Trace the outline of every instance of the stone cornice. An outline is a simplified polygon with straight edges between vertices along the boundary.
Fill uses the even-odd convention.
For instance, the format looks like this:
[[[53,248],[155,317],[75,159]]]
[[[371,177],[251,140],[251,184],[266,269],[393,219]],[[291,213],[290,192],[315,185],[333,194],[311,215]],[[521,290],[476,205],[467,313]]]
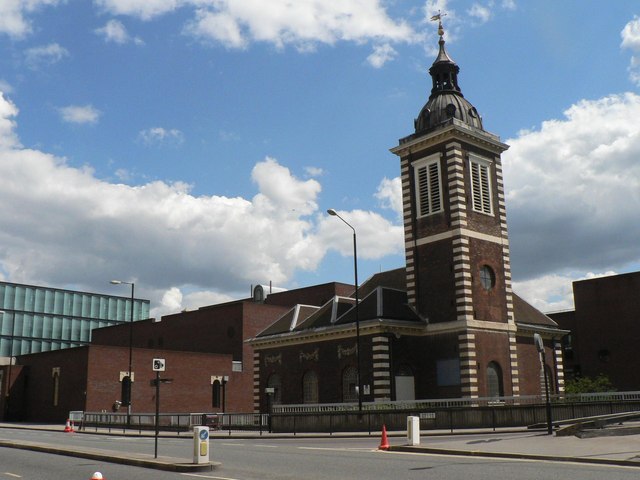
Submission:
[[[391,152],[402,157],[436,144],[442,143],[449,139],[459,139],[466,142],[491,151],[498,155],[509,148],[508,145],[500,141],[498,137],[492,134],[472,128],[456,119],[452,119],[449,124],[434,131],[413,139],[407,140],[396,147],[390,149]]]

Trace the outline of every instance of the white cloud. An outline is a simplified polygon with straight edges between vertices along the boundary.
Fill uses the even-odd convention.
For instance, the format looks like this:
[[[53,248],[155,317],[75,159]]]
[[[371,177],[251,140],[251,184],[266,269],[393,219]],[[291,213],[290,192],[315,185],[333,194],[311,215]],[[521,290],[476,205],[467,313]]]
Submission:
[[[149,20],[153,18],[176,10],[182,6],[192,3],[197,3],[184,0],[94,0],[94,3],[104,11],[117,15],[129,15],[138,17],[144,20]]]
[[[475,2],[470,8],[467,13],[472,17],[476,19],[481,23],[485,23],[490,20],[492,15],[491,11],[488,7],[481,5]]]
[[[379,185],[375,197],[378,198],[383,208],[387,208],[393,210],[400,219],[403,217],[402,192],[401,177],[396,177],[392,179],[383,178]]]
[[[339,215],[356,230],[357,238],[357,252],[358,258],[367,259],[378,259],[390,254],[399,254],[403,252],[403,235],[404,230],[402,225],[393,224],[377,213],[363,210],[355,210],[348,212],[338,211]],[[324,214],[319,220],[318,229],[318,236],[324,245],[336,250],[344,256],[353,256],[353,243],[349,228],[337,218]]]
[[[17,39],[22,38],[33,31],[27,16],[44,6],[56,6],[61,0],[3,0],[0,3],[0,32]]]
[[[167,129],[160,127],[154,127],[142,131],[138,134],[138,138],[146,144],[149,145],[155,145],[168,143],[173,144],[180,144],[184,142],[184,135],[179,129]]]
[[[368,63],[375,68],[380,68],[385,65],[388,61],[393,60],[397,54],[396,50],[388,44],[384,44],[382,45],[374,45],[374,51],[367,58]]]
[[[76,105],[69,105],[71,106],[62,107],[58,109],[62,119],[67,123],[86,124],[94,124],[98,122],[101,112],[91,105],[86,105],[82,106]]]
[[[44,46],[34,47],[26,50],[25,55],[26,64],[32,69],[37,69],[46,66],[52,65],[59,62],[64,58],[69,56],[68,50],[56,43],[54,43]]]
[[[139,37],[131,37],[127,31],[123,23],[117,20],[113,19],[107,22],[104,26],[95,30],[95,33],[103,37],[106,42],[112,42],[118,44],[125,44],[131,42],[138,44],[142,44],[143,42]]]
[[[271,0],[266,9],[263,0],[94,0],[103,11],[116,15],[131,15],[146,20],[184,8],[193,9],[193,18],[185,25],[185,32],[203,41],[219,43],[230,48],[247,48],[251,42],[263,42],[272,44],[279,48],[290,45],[305,51],[313,48],[316,43],[329,44],[344,41],[361,43],[371,40],[390,42],[409,42],[417,40],[417,36],[407,22],[390,18],[380,0],[342,0],[338,2],[328,2],[324,0],[301,0],[294,2],[287,0]]]
[[[13,93],[14,90],[12,86],[8,81],[1,79],[0,80],[0,93],[9,94]]]
[[[635,54],[631,57],[628,70],[630,79],[635,85],[640,86],[640,17],[635,16],[633,20],[627,23],[621,32],[622,41],[621,46],[632,50]]]
[[[598,278],[617,274],[613,271],[608,271],[603,273],[597,273],[589,272],[585,274],[577,274],[575,273],[566,275],[556,274],[548,274],[535,279],[513,283],[513,288],[516,293],[542,312],[554,312],[574,309],[573,282],[587,279]]]
[[[516,10],[517,8],[517,6],[515,0],[503,0],[502,3],[502,7],[507,10]]]
[[[323,175],[325,171],[321,168],[317,167],[308,166],[306,167],[305,168],[305,173],[310,177],[318,177]]]
[[[622,41],[622,47],[640,51],[640,18],[635,15],[634,19],[626,24],[621,33]]]
[[[640,134],[640,96],[629,93],[590,101],[583,100],[566,110],[564,119],[545,121],[539,130],[523,132],[515,139],[506,140],[512,146],[504,155],[504,172],[514,277],[526,280],[562,270],[586,272],[608,268],[620,269],[640,259],[637,241],[640,236],[640,222],[633,220],[640,209]]]
[[[20,147],[18,138],[15,132],[16,124],[14,119],[19,113],[18,108],[10,101],[4,98],[0,92],[0,151],[4,151],[8,149]]]
[[[192,195],[188,186],[181,183],[170,184],[158,181],[136,186],[111,183],[98,179],[90,169],[71,168],[64,159],[41,151],[21,147],[15,133],[18,108],[0,95],[0,265],[0,269],[10,281],[74,286],[104,290],[111,278],[135,278],[137,290],[149,296],[160,312],[199,306],[198,302],[214,303],[216,299],[228,299],[236,292],[248,292],[249,285],[271,281],[284,286],[298,270],[315,270],[326,253],[329,238],[336,238],[336,245],[350,238],[334,220],[326,229],[327,215],[318,215],[318,200],[322,185],[315,179],[301,180],[271,157],[258,162],[250,174],[258,190],[253,198]],[[402,230],[372,212],[345,212],[363,235],[361,244],[363,258],[375,258],[399,251],[402,247]]]

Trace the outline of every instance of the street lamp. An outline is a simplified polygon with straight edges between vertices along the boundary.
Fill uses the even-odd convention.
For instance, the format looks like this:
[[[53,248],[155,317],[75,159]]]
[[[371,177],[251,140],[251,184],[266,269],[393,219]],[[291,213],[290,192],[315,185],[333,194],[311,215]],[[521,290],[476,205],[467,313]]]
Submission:
[[[355,306],[356,328],[356,349],[358,396],[358,407],[359,415],[362,415],[362,387],[361,380],[360,339],[359,305],[358,283],[357,262],[357,246],[356,231],[354,227],[346,221],[333,209],[328,209],[327,213],[332,216],[336,216],[353,231],[353,246],[354,266],[355,288]]]
[[[124,385],[123,391],[128,393],[127,412],[127,426],[130,427],[132,406],[131,407],[132,399],[132,346],[133,342],[134,300],[134,293],[135,285],[133,282],[129,282],[118,280],[111,280],[110,283],[115,285],[124,284],[131,286],[131,304],[130,313],[129,336],[129,360],[127,376],[121,380],[125,383],[125,378],[128,385]]]
[[[539,352],[540,360],[544,376],[544,380],[546,396],[546,407],[547,427],[547,431],[549,435],[553,435],[552,416],[550,398],[549,387],[548,382],[545,355],[545,351],[543,341],[541,335],[537,333],[534,333],[534,341],[537,351]]]
[[[5,420],[9,420],[10,408],[10,395],[11,389],[12,369],[14,354],[13,345],[15,337],[15,329],[16,317],[14,311],[12,322],[10,340],[10,357],[8,370],[7,375],[7,388],[5,398],[5,414],[4,416]],[[8,312],[0,311],[0,315],[4,315]]]

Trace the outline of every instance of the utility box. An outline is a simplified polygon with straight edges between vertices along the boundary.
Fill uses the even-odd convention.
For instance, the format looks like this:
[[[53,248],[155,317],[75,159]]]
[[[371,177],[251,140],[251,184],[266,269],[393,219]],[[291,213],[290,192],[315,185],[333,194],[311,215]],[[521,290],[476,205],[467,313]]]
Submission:
[[[407,439],[408,445],[415,446],[420,445],[420,418],[417,416],[408,416],[407,419]]]
[[[201,426],[195,426],[194,429],[194,464],[200,464],[209,463],[209,428]]]

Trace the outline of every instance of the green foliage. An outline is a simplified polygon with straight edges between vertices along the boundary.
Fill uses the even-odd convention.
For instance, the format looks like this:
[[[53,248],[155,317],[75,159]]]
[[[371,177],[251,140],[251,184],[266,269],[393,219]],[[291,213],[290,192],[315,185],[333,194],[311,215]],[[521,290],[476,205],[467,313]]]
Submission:
[[[565,383],[565,392],[569,394],[591,393],[604,392],[610,392],[617,391],[607,376],[603,374],[599,374],[596,378],[584,377],[580,377]]]

